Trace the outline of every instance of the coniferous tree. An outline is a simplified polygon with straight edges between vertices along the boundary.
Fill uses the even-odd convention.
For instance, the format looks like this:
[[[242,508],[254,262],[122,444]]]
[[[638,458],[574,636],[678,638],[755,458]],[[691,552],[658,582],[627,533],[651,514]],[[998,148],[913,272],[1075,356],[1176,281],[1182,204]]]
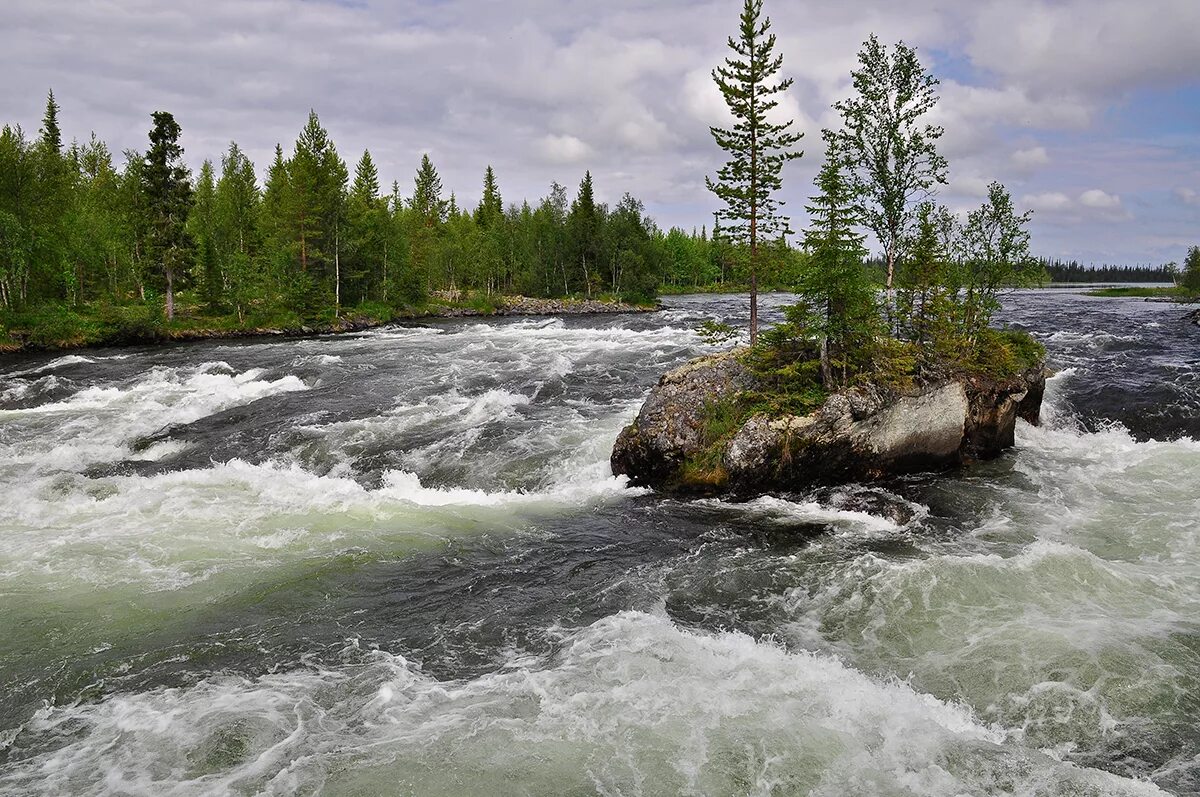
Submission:
[[[592,271],[596,265],[600,224],[599,213],[595,202],[592,177],[589,170],[585,174],[566,220],[568,245],[573,262],[579,265],[581,277],[581,284],[589,299],[591,295]]]
[[[879,331],[874,289],[862,265],[867,252],[862,237],[856,230],[860,220],[853,191],[845,179],[837,152],[832,149],[815,181],[818,193],[807,208],[813,223],[803,239],[810,258],[800,273],[796,289],[808,308],[808,327],[819,339],[822,380],[827,387],[835,384],[833,360],[837,359],[843,384],[851,372],[863,367],[870,358],[871,344]]]
[[[217,257],[220,263],[226,292],[233,304],[240,321],[244,321],[246,307],[269,288],[253,266],[253,260],[258,254],[258,213],[261,200],[258,189],[253,164],[244,154],[235,142],[231,142],[228,151],[222,158],[222,171],[215,188],[213,235]]]
[[[428,276],[432,271],[440,229],[446,220],[448,203],[441,198],[442,182],[428,154],[424,154],[414,180],[414,192],[408,207],[409,235],[409,251],[408,264],[399,286],[402,297],[407,301],[416,303],[423,301],[428,291]]]
[[[481,227],[488,227],[496,223],[503,215],[503,205],[493,168],[489,164],[485,170],[482,199],[475,211],[474,221]]]
[[[380,186],[377,169],[368,151],[364,150],[355,170],[355,178],[349,194],[347,217],[348,238],[351,267],[349,275],[360,302],[368,297],[381,298],[384,279],[384,261],[386,254],[389,220],[386,200],[380,196]]]
[[[718,145],[729,154],[730,159],[718,172],[716,182],[706,177],[706,184],[726,205],[718,214],[731,224],[725,231],[729,237],[748,244],[750,293],[750,338],[752,346],[758,335],[757,291],[760,241],[785,235],[789,232],[787,219],[778,212],[783,202],[774,198],[774,193],[782,187],[781,171],[784,163],[803,154],[792,149],[804,134],[790,131],[793,120],[781,123],[770,122],[767,115],[780,104],[777,96],[791,86],[792,78],[773,80],[782,67],[782,56],[774,54],[776,38],[770,31],[770,18],[761,19],[763,0],[744,0],[737,39],[730,37],[727,44],[735,54],[713,72],[713,76],[735,121],[731,129],[712,127],[710,131]]]
[[[187,227],[196,248],[200,269],[200,293],[209,312],[218,313],[222,301],[224,282],[219,263],[215,237],[216,229],[216,185],[212,161],[204,160],[196,184]]]
[[[948,247],[954,246],[953,217],[943,208],[936,207],[929,201],[918,206],[914,239],[906,244],[907,255],[898,268],[896,275],[898,316],[902,321],[902,332],[919,347],[923,367],[956,360],[962,352],[957,351],[956,318],[958,307],[958,287]]]
[[[141,181],[148,221],[148,256],[163,276],[165,283],[165,311],[168,321],[174,320],[176,285],[187,277],[193,254],[192,242],[186,230],[192,194],[188,170],[182,159],[183,150],[178,141],[182,130],[170,112],[159,111],[152,115],[153,127],[149,135],[150,147],[145,155]]]

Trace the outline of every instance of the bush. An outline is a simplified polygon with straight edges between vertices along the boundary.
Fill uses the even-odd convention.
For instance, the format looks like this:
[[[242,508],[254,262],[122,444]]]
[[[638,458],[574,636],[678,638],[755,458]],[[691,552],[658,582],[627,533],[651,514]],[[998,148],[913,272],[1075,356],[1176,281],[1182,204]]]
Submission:
[[[973,362],[969,363],[969,368],[983,375],[998,378],[1005,378],[1015,376],[1045,360],[1045,347],[1023,330],[984,328],[977,338]]]
[[[97,339],[97,331],[90,320],[64,305],[56,304],[45,304],[8,315],[2,326],[10,330],[9,335],[15,340],[21,340],[34,347],[57,348],[84,345]]]
[[[100,339],[105,342],[124,343],[159,339],[165,336],[165,325],[159,307],[148,304],[134,305],[105,305],[100,307],[97,314],[97,322]]]

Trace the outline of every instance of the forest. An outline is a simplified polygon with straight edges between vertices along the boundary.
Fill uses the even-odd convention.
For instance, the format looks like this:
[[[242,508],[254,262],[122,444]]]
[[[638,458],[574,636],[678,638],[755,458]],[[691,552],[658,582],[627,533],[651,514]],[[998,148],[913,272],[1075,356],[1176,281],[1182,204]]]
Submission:
[[[486,311],[499,295],[607,298],[646,304],[660,291],[708,285],[735,285],[742,279],[737,248],[723,239],[720,229],[660,231],[639,200],[627,193],[613,206],[597,201],[590,172],[583,175],[574,193],[556,182],[537,202],[504,202],[497,175],[489,165],[482,173],[482,201],[474,208],[461,207],[426,154],[406,192],[397,181],[385,190],[369,150],[363,152],[351,170],[314,111],[288,153],[279,145],[260,185],[257,167],[234,141],[216,162],[207,159],[194,175],[185,164],[180,125],[169,112],[153,113],[146,152],[127,151],[118,159],[95,134],[85,143],[63,141],[57,103],[51,91],[40,130],[34,139],[12,124],[0,131],[0,338],[48,345],[73,341],[151,338],[177,328],[247,329],[322,324],[349,313],[381,321],[428,311],[429,305],[467,304]],[[783,286],[798,254],[779,239],[765,265]]]

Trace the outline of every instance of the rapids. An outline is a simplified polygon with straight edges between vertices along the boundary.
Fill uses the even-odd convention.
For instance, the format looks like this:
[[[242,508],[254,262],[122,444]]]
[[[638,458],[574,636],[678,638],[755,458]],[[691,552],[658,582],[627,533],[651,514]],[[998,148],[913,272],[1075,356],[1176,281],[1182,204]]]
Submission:
[[[692,330],[707,317],[745,324],[744,296],[677,297],[653,315],[445,321],[318,339],[221,342],[0,359],[0,795],[440,794],[613,795],[1133,795],[1200,794],[1200,331],[1173,306],[1045,290],[1009,296],[1001,320],[1027,328],[1048,347],[1053,365],[1043,427],[1018,426],[1018,450],[968,471],[736,503],[674,500],[629,487],[607,469],[611,443],[662,371],[706,350]],[[769,318],[787,297],[766,297]]]

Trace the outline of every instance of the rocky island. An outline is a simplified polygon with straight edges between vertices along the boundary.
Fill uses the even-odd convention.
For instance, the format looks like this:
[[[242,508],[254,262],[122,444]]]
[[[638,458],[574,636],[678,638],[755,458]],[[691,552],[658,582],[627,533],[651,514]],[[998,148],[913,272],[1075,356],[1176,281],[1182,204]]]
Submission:
[[[898,387],[864,383],[831,393],[808,413],[772,412],[754,404],[767,386],[751,364],[750,351],[741,349],[696,359],[665,374],[644,403],[635,421],[620,433],[611,456],[613,474],[629,476],[633,483],[673,492],[722,493],[746,496],[852,481],[866,481],[914,472],[940,470],[995,457],[1013,445],[1016,418],[1038,423],[1047,372],[1039,355],[1004,374],[977,372],[911,382]]]

